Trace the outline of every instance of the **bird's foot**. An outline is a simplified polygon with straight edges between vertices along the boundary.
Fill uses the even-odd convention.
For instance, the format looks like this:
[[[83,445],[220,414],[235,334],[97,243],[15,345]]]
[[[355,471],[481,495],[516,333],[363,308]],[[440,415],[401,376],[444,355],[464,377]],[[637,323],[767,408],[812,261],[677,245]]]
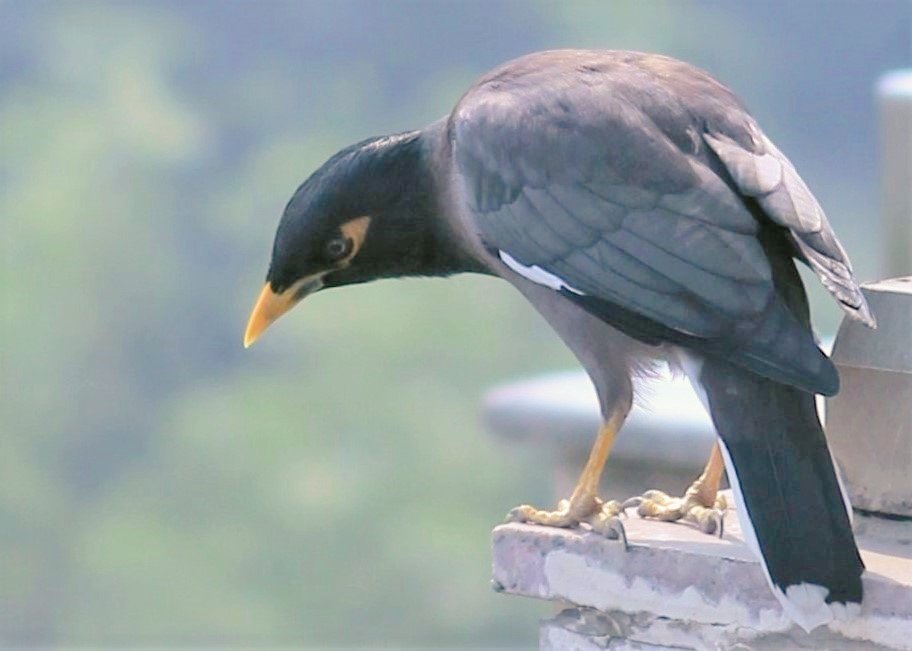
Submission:
[[[722,494],[708,495],[699,479],[692,484],[683,497],[672,497],[659,490],[649,490],[639,496],[630,498],[623,503],[623,508],[636,507],[638,515],[645,518],[652,518],[668,522],[681,520],[693,522],[704,532],[710,534],[716,533],[722,538],[724,531],[724,517],[728,506],[725,498]]]
[[[553,527],[572,528],[584,523],[593,531],[613,540],[620,540],[627,549],[627,539],[624,527],[618,516],[624,514],[624,507],[616,500],[605,501],[593,495],[585,495],[581,497],[574,496],[567,500],[561,500],[554,511],[540,510],[528,505],[523,505],[513,508],[506,517],[506,522],[521,522]]]

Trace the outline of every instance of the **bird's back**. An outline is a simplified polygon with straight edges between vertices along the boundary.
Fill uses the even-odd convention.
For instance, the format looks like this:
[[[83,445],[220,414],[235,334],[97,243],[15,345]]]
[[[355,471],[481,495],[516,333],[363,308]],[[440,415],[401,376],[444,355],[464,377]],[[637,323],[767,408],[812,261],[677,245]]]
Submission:
[[[490,71],[463,95],[454,112],[478,102],[502,102],[507,106],[522,107],[540,115],[565,111],[572,116],[574,127],[603,126],[627,106],[645,115],[682,151],[694,152],[694,137],[688,130],[706,127],[721,130],[747,145],[751,138],[743,119],[747,111],[734,93],[703,70],[680,60],[657,54],[617,50],[571,50],[567,49],[535,53],[518,58]]]

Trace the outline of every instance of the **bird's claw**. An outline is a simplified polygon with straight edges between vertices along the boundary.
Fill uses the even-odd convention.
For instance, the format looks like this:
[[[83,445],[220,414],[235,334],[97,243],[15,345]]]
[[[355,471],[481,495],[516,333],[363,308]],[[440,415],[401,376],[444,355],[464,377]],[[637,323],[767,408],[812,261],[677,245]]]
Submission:
[[[509,510],[505,522],[515,522],[536,524],[546,526],[565,528],[574,527],[581,521],[571,513],[569,509],[557,507],[559,509],[552,511],[548,511],[536,509],[529,505],[522,505]]]
[[[624,516],[624,506],[616,500],[605,501],[593,496],[588,498],[574,501],[561,499],[555,511],[538,510],[529,505],[522,505],[511,509],[506,518],[506,522],[522,522],[554,527],[571,528],[586,522],[592,531],[613,540],[620,540],[625,550],[629,547],[626,532],[623,524],[618,516]]]
[[[604,504],[601,510],[588,520],[591,530],[602,535],[611,540],[620,540],[625,551],[629,551],[629,545],[625,527],[619,516],[625,515],[622,504],[613,500]]]
[[[708,534],[718,533],[719,537],[724,536],[724,518],[727,507],[727,502],[723,496],[717,495],[712,504],[706,504],[701,501],[698,491],[691,489],[682,497],[672,497],[661,491],[655,490],[646,491],[642,495],[632,497],[622,503],[623,509],[636,507],[638,515],[645,518],[651,518],[671,522],[682,520],[694,522],[700,530]]]
[[[521,522],[526,522],[528,518],[527,514],[527,510],[531,508],[529,505],[522,505],[513,508],[506,514],[504,521],[506,523]]]
[[[569,500],[564,499],[559,502],[556,510],[552,511],[540,510],[528,505],[523,505],[513,508],[507,515],[506,522],[524,522],[546,526],[560,527],[567,528],[576,526],[601,510],[603,505],[602,500],[594,496],[586,496]]]
[[[700,523],[700,527],[703,532],[709,534],[717,533],[718,537],[721,538],[724,536],[724,521],[725,511],[723,510],[714,508],[710,510],[704,519]]]

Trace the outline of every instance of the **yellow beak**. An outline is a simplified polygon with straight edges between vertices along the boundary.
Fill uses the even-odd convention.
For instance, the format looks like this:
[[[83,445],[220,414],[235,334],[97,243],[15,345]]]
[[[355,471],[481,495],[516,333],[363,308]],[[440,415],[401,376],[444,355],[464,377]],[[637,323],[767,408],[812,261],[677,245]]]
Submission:
[[[247,348],[254,343],[273,322],[292,308],[308,294],[322,287],[322,280],[320,276],[316,276],[300,280],[284,291],[278,294],[274,292],[268,282],[263,287],[250,315],[244,337],[244,347]]]

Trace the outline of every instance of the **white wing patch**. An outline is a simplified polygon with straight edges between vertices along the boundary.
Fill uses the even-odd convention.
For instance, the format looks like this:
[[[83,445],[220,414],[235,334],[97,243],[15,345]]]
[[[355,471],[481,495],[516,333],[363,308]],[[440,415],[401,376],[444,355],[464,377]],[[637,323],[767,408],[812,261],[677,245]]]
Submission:
[[[557,291],[564,289],[579,295],[584,293],[573,287],[557,276],[536,265],[526,266],[519,262],[508,253],[502,250],[498,250],[500,259],[511,269],[522,276],[535,283],[540,285],[545,286]]]

